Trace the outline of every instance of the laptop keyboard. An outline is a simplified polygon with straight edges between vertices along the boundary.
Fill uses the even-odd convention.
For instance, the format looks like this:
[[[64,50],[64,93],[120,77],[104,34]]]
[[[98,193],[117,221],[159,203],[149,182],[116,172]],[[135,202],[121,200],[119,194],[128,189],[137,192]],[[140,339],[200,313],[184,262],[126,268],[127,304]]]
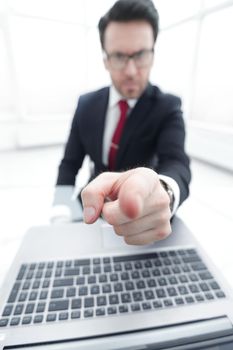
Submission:
[[[178,307],[190,304],[207,302],[226,297],[224,293],[199,256],[195,249],[181,249],[177,250],[162,251],[146,254],[128,255],[60,261],[55,261],[26,264],[21,265],[15,282],[1,314],[0,327],[48,323],[92,318],[107,317],[115,315]]]

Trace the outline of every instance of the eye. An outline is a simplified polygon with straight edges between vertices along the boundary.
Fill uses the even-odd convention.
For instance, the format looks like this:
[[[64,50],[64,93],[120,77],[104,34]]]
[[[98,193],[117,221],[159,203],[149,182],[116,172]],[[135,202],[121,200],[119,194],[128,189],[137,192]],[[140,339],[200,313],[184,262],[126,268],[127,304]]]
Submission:
[[[114,59],[121,60],[123,60],[121,61],[125,60],[126,57],[127,56],[121,53],[116,53],[113,55]]]
[[[140,51],[136,53],[135,53],[134,57],[137,59],[140,59],[144,57],[146,53],[146,51],[144,50],[142,50]]]

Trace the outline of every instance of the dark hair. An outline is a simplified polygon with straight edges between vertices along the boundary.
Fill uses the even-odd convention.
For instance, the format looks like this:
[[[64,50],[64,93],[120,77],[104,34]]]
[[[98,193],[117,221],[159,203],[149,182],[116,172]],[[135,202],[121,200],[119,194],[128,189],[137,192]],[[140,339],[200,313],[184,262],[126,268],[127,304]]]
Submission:
[[[105,31],[109,23],[113,21],[120,22],[127,22],[135,20],[143,20],[147,22],[151,25],[153,30],[154,42],[155,42],[158,34],[159,26],[159,16],[157,11],[152,1],[150,0],[118,0],[109,10],[104,16],[100,18],[98,25],[100,40],[102,48],[104,48],[104,37]]]

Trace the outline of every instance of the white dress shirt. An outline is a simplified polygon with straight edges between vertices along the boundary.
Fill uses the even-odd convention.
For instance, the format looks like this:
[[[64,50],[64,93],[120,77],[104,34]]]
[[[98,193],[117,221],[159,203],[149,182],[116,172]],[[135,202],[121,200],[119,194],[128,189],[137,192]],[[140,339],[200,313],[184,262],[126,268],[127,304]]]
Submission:
[[[109,100],[106,117],[105,122],[104,134],[103,141],[103,149],[102,158],[103,162],[107,167],[108,163],[108,156],[113,135],[119,120],[120,116],[120,111],[118,106],[118,102],[123,99],[126,99],[122,96],[121,96],[114,86],[112,85],[109,92]],[[167,183],[173,191],[174,197],[174,201],[172,215],[175,213],[179,203],[180,193],[179,187],[175,180],[167,176],[158,174],[160,179]],[[129,112],[135,105],[138,99],[128,99],[127,102],[129,106]]]

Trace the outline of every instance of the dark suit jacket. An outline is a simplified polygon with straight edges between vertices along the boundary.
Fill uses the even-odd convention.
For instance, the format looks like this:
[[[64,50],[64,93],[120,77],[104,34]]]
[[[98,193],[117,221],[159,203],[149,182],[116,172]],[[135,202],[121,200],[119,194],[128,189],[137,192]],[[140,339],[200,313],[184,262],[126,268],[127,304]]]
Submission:
[[[139,99],[127,119],[123,132],[118,151],[116,161],[116,171],[121,171],[140,166],[153,168],[157,173],[169,176],[175,180],[178,184],[180,189],[180,205],[188,195],[188,187],[190,179],[189,159],[184,150],[185,131],[181,108],[181,102],[179,98],[169,94],[162,93],[158,87],[149,84],[145,91]],[[79,98],[79,102],[74,116],[69,137],[65,149],[64,156],[59,167],[59,172],[57,181],[57,185],[74,185],[76,176],[82,164],[85,155],[89,155],[95,166],[93,177],[103,172],[108,170],[102,161],[102,144],[106,112],[108,104],[109,92],[109,88],[107,87],[100,90],[83,95]]]

